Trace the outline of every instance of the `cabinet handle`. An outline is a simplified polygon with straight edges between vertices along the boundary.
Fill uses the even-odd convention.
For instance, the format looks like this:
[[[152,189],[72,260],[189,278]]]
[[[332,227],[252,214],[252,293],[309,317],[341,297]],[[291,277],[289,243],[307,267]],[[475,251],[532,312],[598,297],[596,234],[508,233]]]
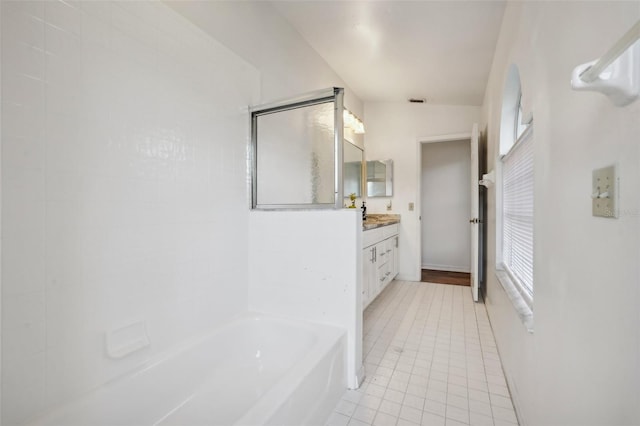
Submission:
[[[390,249],[386,250],[386,253],[388,253],[392,251],[393,250]]]
[[[397,235],[395,238],[395,247],[398,248],[399,241]]]
[[[377,260],[377,249],[378,248],[374,247],[374,262],[378,261]]]
[[[390,275],[390,272],[388,272],[384,275],[386,276]]]
[[[381,256],[383,256],[387,253],[383,251],[380,255]]]
[[[380,278],[380,282],[383,282],[386,278],[386,274],[384,277]]]

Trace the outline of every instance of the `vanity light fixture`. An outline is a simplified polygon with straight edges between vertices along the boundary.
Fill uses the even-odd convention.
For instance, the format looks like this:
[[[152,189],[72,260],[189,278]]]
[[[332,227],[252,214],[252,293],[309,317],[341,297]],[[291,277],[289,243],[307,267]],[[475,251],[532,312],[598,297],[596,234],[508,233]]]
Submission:
[[[356,116],[347,109],[345,108],[343,112],[344,127],[350,128],[356,134],[364,134],[365,132],[364,125],[362,121]]]

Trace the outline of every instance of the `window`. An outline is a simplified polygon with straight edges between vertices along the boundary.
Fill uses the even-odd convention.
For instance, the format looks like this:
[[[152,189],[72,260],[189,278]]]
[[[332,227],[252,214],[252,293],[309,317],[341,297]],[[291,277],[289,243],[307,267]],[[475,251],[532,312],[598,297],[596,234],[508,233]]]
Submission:
[[[532,330],[532,307],[534,288],[534,141],[532,120],[524,120],[519,74],[516,67],[512,66],[508,75],[503,100],[500,135],[500,157],[499,166],[501,170],[499,184],[499,226],[497,227],[498,257],[498,278],[530,331]]]
[[[522,95],[523,94],[519,93],[516,114],[515,125],[514,123],[515,133],[514,140],[518,140],[523,133],[528,127],[528,123],[525,123],[523,114],[521,100],[522,102]]]

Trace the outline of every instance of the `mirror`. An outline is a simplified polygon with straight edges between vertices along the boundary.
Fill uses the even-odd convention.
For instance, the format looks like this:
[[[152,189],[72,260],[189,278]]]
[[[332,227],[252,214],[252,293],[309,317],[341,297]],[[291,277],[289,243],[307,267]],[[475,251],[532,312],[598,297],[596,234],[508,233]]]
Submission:
[[[344,140],[344,159],[343,180],[344,198],[349,198],[350,193],[355,193],[357,198],[362,197],[362,176],[363,152],[360,148],[354,145],[347,140]]]
[[[367,185],[367,197],[391,197],[393,194],[393,160],[379,160],[377,161],[366,161],[367,177],[366,181]]]

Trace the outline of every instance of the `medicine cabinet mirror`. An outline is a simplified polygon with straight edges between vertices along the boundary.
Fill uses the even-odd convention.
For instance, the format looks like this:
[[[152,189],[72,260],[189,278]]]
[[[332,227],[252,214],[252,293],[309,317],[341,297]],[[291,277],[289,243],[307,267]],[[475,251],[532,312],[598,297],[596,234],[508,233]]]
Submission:
[[[393,194],[393,160],[377,160],[375,161],[366,161],[366,175],[367,197],[391,197]]]

